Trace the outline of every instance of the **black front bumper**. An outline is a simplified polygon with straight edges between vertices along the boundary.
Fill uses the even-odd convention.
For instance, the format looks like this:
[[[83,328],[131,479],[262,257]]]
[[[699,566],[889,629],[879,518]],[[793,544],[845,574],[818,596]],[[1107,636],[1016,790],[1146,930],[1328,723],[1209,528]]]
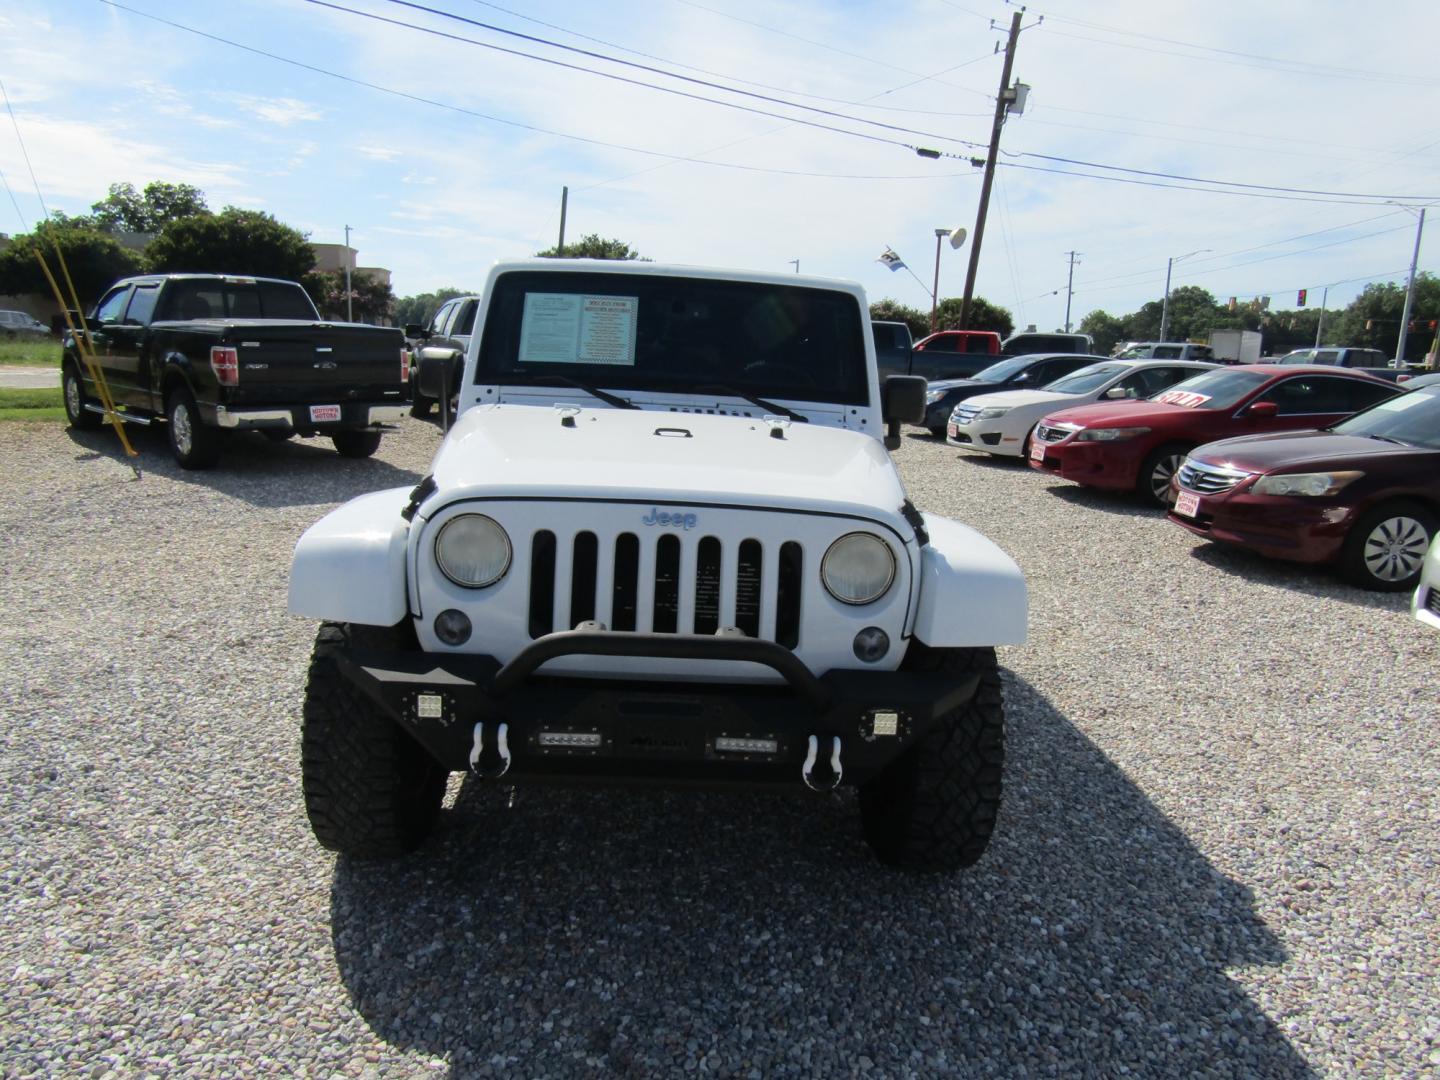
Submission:
[[[979,679],[932,672],[835,670],[816,678],[792,652],[774,643],[744,637],[569,631],[540,637],[506,666],[487,656],[336,649],[331,653],[342,673],[415,737],[440,764],[453,771],[469,770],[478,744],[485,747],[475,766],[485,776],[503,772],[506,782],[553,780],[668,784],[798,786],[815,736],[817,786],[828,787],[834,740],[838,737],[845,783],[863,783],[975,694]],[[565,655],[660,657],[761,663],[782,674],[785,684],[629,681],[535,675],[541,663]],[[503,724],[510,759],[502,763],[496,755]]]

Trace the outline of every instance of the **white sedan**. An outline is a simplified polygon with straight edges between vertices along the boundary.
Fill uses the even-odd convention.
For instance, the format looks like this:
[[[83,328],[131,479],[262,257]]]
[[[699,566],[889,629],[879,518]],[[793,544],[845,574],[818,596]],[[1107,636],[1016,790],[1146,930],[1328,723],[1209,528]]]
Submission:
[[[1105,360],[1091,364],[1038,389],[1013,390],[977,395],[960,402],[951,413],[947,427],[947,443],[963,449],[1021,458],[1028,454],[1032,430],[1045,415],[1060,409],[1099,401],[1147,398],[1192,375],[1217,366],[1203,361],[1152,360]]]
[[[1440,536],[1436,537],[1422,566],[1420,582],[1412,598],[1412,612],[1416,619],[1440,630]]]

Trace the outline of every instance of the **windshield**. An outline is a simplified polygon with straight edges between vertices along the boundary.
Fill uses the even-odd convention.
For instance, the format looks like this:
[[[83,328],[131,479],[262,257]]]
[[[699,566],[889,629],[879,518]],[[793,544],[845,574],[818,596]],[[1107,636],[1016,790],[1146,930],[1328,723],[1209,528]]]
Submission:
[[[558,376],[600,388],[684,393],[700,386],[723,386],[743,395],[868,406],[869,384],[865,352],[867,317],[851,294],[818,288],[668,276],[589,272],[513,271],[498,277],[487,310],[475,378],[477,384],[539,385]]]
[[[1128,365],[1112,364],[1093,364],[1080,369],[1043,387],[1046,391],[1070,394],[1083,394],[1096,390],[1115,376],[1130,369]]]
[[[989,383],[1002,383],[1032,363],[1034,358],[1027,355],[1018,357],[1011,357],[991,365],[971,376],[974,380]]]
[[[1116,358],[1121,359],[1140,359],[1149,358],[1153,347],[1144,345],[1138,345],[1129,347],[1116,354]]]
[[[1222,409],[1231,407],[1270,378],[1266,373],[1229,369],[1207,371],[1179,382],[1147,400],[1193,408]]]
[[[1338,434],[1389,439],[1417,447],[1440,450],[1440,385],[1423,388],[1389,398],[1333,426],[1330,430]]]

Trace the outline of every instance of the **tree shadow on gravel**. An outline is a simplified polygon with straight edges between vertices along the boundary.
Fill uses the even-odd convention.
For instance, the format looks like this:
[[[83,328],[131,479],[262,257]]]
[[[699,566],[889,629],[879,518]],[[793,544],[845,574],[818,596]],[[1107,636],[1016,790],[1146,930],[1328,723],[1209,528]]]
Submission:
[[[134,460],[140,471],[223,493],[260,509],[337,503],[365,493],[390,488],[415,485],[422,478],[420,473],[386,463],[383,441],[377,458],[348,459],[338,456],[329,438],[292,439],[278,444],[255,432],[228,433],[218,464],[209,470],[185,470],[174,461],[163,427],[126,429],[139,456]],[[68,434],[78,451],[77,458],[107,457],[128,466],[129,461],[112,430],[84,431],[69,430]]]
[[[1412,590],[1388,593],[1363,589],[1344,581],[1333,567],[1296,564],[1264,557],[1258,553],[1197,538],[1190,557],[1220,572],[1255,583],[1278,587],[1316,597],[1379,611],[1408,613]]]
[[[1233,966],[1282,963],[1283,949],[1255,915],[1249,890],[1223,876],[1090,740],[1028,685],[1007,679],[1010,747],[1006,799],[996,840],[979,866],[953,879],[901,875],[875,863],[861,839],[854,799],[527,788],[509,806],[501,789],[466,783],[435,840],[416,856],[397,863],[336,862],[331,907],[334,954],[353,1006],[378,1036],[396,1048],[445,1058],[454,1075],[564,1075],[586,1070],[644,1077],[705,1068],[723,1075],[839,1075],[874,1069],[877,1075],[1310,1076],[1309,1068],[1272,1022],[1224,973]]]

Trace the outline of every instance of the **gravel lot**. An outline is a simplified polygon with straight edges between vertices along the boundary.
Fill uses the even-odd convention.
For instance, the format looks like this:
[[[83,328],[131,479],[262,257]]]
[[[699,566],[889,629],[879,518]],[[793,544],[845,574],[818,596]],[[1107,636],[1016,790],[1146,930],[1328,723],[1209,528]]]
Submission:
[[[761,798],[691,793],[524,791],[515,799],[456,780],[438,838],[416,859],[380,866],[332,858],[310,839],[298,789],[298,710],[314,626],[284,614],[290,548],[302,530],[336,503],[367,490],[416,482],[439,441],[435,427],[409,420],[372,461],[344,462],[324,443],[239,441],[214,474],[183,474],[156,433],[140,433],[144,479],[134,483],[109,432],[74,435],[59,425],[0,425],[0,526],[9,560],[1,600],[0,973],[0,1075],[648,1076],[683,1072],[746,1076],[1418,1076],[1440,1072],[1438,636],[1409,619],[1404,598],[1361,593],[1328,576],[1210,549],[1132,501],[1082,492],[1013,464],[972,460],[918,436],[896,453],[917,505],[976,524],[1017,558],[1031,582],[1031,642],[1002,652],[1010,717],[1006,804],[991,852],[969,875],[939,880],[894,876],[869,858],[851,796]]]

